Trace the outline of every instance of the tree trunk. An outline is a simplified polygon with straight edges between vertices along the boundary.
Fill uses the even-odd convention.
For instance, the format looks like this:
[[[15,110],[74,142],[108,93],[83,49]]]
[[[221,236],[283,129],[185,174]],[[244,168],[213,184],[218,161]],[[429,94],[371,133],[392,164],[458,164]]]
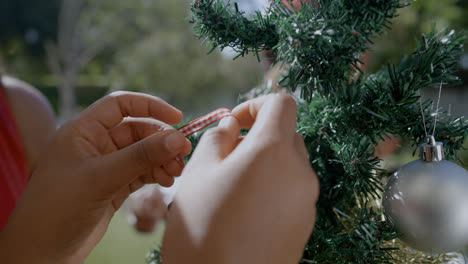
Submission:
[[[60,112],[59,118],[59,122],[62,123],[67,121],[74,117],[76,113],[76,100],[73,77],[71,76],[64,76],[59,87],[59,114]]]

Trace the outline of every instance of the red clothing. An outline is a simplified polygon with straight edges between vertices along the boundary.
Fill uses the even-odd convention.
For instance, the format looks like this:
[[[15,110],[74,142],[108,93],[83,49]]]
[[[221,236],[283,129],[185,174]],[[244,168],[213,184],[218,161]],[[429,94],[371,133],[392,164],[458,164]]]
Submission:
[[[9,106],[6,96],[0,81],[0,232],[2,231],[25,188],[28,181],[27,163],[24,151],[23,149],[21,137],[14,118]]]

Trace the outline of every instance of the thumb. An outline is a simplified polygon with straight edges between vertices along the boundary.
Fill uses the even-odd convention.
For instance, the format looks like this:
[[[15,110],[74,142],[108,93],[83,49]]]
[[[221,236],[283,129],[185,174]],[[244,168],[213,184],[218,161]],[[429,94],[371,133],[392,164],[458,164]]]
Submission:
[[[105,189],[112,191],[120,190],[124,186],[128,184],[137,177],[142,175],[154,168],[160,167],[173,159],[179,155],[187,155],[190,151],[190,143],[181,133],[175,130],[169,130],[158,132],[122,149],[104,156],[97,160],[97,166],[98,178],[102,178]]]
[[[197,162],[205,162],[220,161],[226,158],[233,150],[237,145],[240,132],[240,126],[238,121],[234,116],[229,116],[222,119],[217,127],[209,130],[205,132],[200,141],[191,159]]]

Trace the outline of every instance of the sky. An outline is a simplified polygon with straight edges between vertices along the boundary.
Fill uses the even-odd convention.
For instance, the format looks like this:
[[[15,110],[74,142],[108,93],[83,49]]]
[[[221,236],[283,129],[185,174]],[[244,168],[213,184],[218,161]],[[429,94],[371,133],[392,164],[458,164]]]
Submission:
[[[246,12],[247,15],[259,10],[263,11],[266,6],[268,2],[268,0],[223,0],[226,1],[230,1],[231,3],[236,2],[238,3],[240,9]],[[237,55],[236,51],[235,53],[231,48],[226,48],[220,53],[227,59],[231,59]]]
[[[231,2],[237,2],[239,5],[240,9],[244,10],[246,13],[250,13],[256,11],[254,10],[262,9],[267,4],[268,0],[231,0]]]

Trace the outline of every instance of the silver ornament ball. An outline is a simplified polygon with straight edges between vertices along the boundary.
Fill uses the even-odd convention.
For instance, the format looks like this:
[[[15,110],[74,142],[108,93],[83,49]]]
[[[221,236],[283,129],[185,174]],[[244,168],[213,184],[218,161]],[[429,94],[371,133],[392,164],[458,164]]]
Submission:
[[[401,240],[412,248],[432,254],[452,252],[460,249],[468,245],[468,172],[456,164],[444,159],[442,143],[437,142],[431,137],[431,144],[422,144],[421,149],[422,158],[407,164],[402,167],[391,176],[384,191],[383,200],[384,213],[387,219],[402,235]]]

